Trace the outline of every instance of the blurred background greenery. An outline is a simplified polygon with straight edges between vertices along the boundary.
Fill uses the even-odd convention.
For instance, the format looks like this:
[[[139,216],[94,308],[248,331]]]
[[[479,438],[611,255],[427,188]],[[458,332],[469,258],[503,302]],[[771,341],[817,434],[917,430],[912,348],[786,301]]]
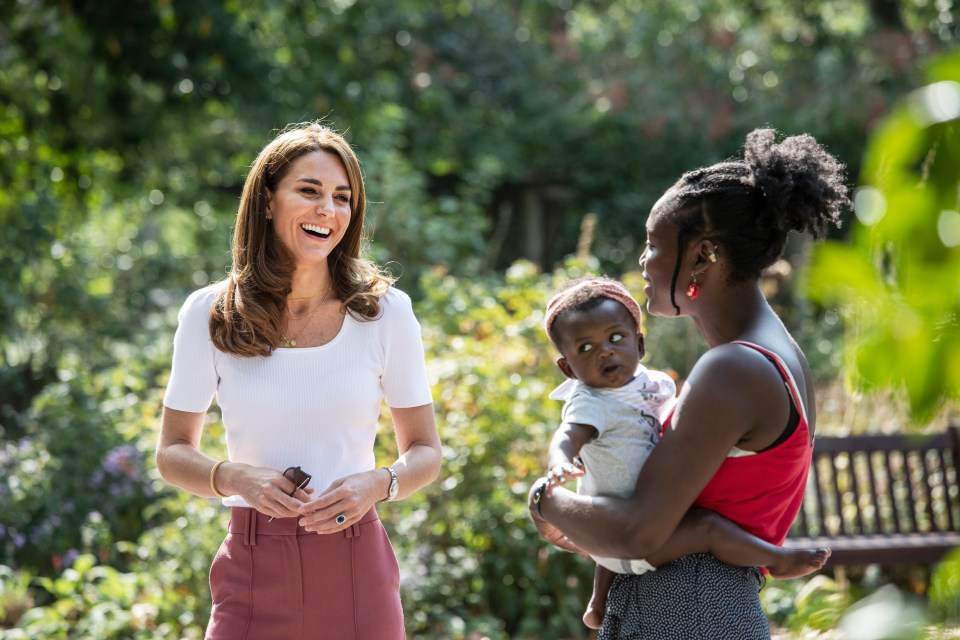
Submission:
[[[956,416],[960,374],[960,173],[958,15],[955,0],[499,0],[246,0],[10,0],[0,4],[0,426],[0,638],[201,638],[209,608],[206,573],[225,526],[220,505],[172,491],[159,480],[152,459],[178,306],[190,290],[225,276],[231,228],[246,168],[272,133],[287,123],[322,118],[346,133],[360,154],[368,182],[371,254],[400,275],[399,286],[413,295],[424,333],[446,461],[440,481],[414,498],[381,509],[400,556],[410,638],[589,638],[580,621],[593,573],[588,562],[545,547],[525,516],[525,489],[541,472],[559,408],[545,396],[561,379],[539,321],[546,297],[561,280],[587,271],[622,276],[639,296],[636,270],[647,210],[683,171],[737,154],[746,132],[760,125],[813,134],[849,166],[858,208],[828,245],[816,251],[796,238],[764,286],[810,357],[818,379],[822,432],[933,430]],[[929,571],[880,574],[870,568],[839,583],[830,576],[769,584],[762,597],[779,637],[956,638],[960,602],[960,558]],[[674,369],[681,379],[704,347],[689,323],[649,320],[649,366]],[[849,635],[851,623],[880,609],[906,621],[869,635]],[[213,407],[202,444],[211,455],[222,453],[220,417]],[[392,446],[388,427],[378,450],[386,461]]]

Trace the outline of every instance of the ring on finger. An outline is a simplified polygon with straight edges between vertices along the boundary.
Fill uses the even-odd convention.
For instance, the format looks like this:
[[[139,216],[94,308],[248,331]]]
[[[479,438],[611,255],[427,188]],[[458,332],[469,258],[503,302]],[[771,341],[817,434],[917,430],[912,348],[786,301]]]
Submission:
[[[342,512],[335,517],[335,521],[337,525],[343,525],[346,521],[346,517]]]

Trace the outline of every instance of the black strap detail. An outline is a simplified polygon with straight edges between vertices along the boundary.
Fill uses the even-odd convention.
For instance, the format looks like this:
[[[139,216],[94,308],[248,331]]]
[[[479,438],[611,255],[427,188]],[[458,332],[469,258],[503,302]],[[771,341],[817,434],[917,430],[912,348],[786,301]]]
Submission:
[[[800,419],[800,414],[795,404],[793,394],[789,386],[789,380],[780,368],[775,359],[766,353],[757,351],[773,364],[782,380],[786,391],[790,407],[790,414],[785,429],[775,441],[766,447],[756,451],[756,453],[761,453],[773,449],[787,440],[795,432],[799,425]]]

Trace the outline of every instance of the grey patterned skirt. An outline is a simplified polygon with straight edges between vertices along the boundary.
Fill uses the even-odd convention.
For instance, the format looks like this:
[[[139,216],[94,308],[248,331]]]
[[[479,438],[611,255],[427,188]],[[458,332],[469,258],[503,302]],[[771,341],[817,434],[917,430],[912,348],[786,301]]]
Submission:
[[[618,575],[610,589],[605,617],[597,640],[770,640],[769,624],[760,606],[759,590],[765,580],[756,568],[732,566],[721,562],[709,554],[694,554],[662,565],[654,571],[639,575]]]

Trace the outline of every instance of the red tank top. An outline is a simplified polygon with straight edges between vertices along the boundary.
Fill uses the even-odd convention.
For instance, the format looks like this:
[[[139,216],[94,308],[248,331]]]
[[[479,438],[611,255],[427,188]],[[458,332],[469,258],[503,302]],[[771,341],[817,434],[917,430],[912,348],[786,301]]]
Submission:
[[[737,341],[760,352],[774,362],[799,414],[799,420],[795,429],[785,440],[766,450],[742,457],[727,457],[695,501],[694,505],[715,511],[761,539],[779,545],[783,542],[801,506],[813,450],[809,429],[804,408],[792,377],[782,360],[775,354],[755,344]],[[664,423],[665,429],[669,424],[669,417]]]

